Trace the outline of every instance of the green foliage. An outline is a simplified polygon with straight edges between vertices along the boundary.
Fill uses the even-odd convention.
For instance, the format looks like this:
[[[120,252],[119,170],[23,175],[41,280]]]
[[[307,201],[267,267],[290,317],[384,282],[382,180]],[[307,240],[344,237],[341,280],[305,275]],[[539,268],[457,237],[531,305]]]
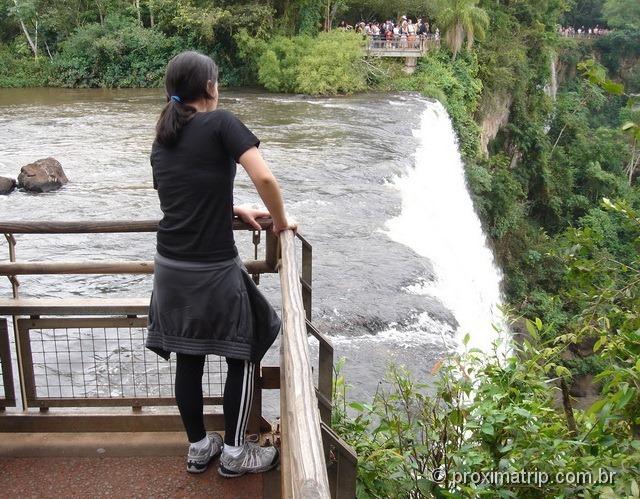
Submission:
[[[436,19],[444,34],[447,44],[453,53],[454,60],[466,39],[466,49],[471,49],[475,39],[484,40],[489,23],[489,17],[485,11],[478,6],[479,0],[448,0],[437,3]]]
[[[640,3],[635,0],[606,0],[603,7],[603,14],[609,26],[616,28],[631,29],[640,30]]]
[[[604,0],[577,0],[572,3],[570,11],[566,12],[563,17],[562,25],[578,27],[583,26],[587,27],[604,26],[605,22],[602,13],[602,7],[604,3]]]
[[[157,31],[145,29],[130,19],[117,17],[107,17],[104,24],[90,24],[77,30],[63,45],[63,52],[54,59],[55,72],[52,80],[56,85],[72,87],[150,87],[157,86],[161,83],[168,60],[184,48],[178,38],[169,38]]]
[[[6,46],[0,45],[0,88],[13,87],[31,87],[46,86],[49,82],[51,67],[48,59],[39,58],[37,61],[29,54],[21,57],[14,55],[16,51]]]
[[[366,498],[435,497],[597,497],[601,494],[627,495],[636,487],[640,466],[640,444],[632,439],[633,429],[625,417],[628,410],[633,409],[633,390],[629,384],[614,393],[608,393],[588,412],[574,411],[575,429],[569,424],[555,402],[559,379],[570,375],[561,360],[564,343],[540,340],[544,333],[544,327],[540,319],[527,322],[528,337],[506,355],[495,352],[487,354],[475,350],[451,356],[436,366],[437,374],[435,381],[429,385],[416,383],[402,368],[392,368],[371,403],[346,403],[345,381],[337,376],[333,426],[359,454],[357,497]],[[569,483],[555,479],[571,473],[590,473],[591,482]],[[509,481],[509,475],[534,471],[549,479]],[[626,359],[637,350],[637,340],[623,343],[616,351]],[[600,470],[616,477],[613,483],[599,482]],[[494,472],[494,483],[481,479],[483,472]],[[637,368],[629,364],[634,376]]]
[[[368,68],[363,59],[361,37],[352,33],[337,30],[319,34],[315,39],[303,34],[292,38],[277,36],[266,42],[257,42],[245,33],[241,33],[237,38],[243,55],[252,66],[257,68],[258,82],[270,91],[304,93],[312,95],[324,95],[347,94],[367,89]]]

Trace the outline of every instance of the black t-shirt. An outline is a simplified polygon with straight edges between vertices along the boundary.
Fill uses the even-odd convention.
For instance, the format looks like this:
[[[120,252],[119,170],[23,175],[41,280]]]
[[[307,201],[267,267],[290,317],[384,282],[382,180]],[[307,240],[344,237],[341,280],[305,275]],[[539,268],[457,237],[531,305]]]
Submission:
[[[154,141],[151,154],[154,188],[158,191],[163,217],[159,224],[157,236],[157,251],[163,256],[174,259],[209,262],[233,258],[238,255],[232,231],[233,214],[233,184],[239,157],[253,146],[258,146],[260,141],[234,114],[225,110],[215,110],[210,112],[196,113],[181,131],[177,144],[172,147],[166,147]]]

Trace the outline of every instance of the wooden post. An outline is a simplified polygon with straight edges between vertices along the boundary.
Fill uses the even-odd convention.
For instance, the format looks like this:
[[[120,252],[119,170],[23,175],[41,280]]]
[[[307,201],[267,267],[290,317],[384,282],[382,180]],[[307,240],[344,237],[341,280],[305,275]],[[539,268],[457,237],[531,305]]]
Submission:
[[[315,498],[330,499],[330,492],[322,442],[318,404],[313,381],[307,338],[305,312],[302,301],[301,285],[295,258],[294,232],[287,229],[280,234],[282,253],[280,273],[282,296],[283,333],[281,343],[281,408],[282,430],[282,480],[283,498]]]

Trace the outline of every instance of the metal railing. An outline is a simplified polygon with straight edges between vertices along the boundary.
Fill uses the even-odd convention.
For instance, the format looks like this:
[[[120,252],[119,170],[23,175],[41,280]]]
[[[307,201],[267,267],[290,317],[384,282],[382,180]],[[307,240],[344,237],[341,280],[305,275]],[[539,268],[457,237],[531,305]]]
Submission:
[[[395,52],[401,52],[414,51],[420,54],[440,46],[440,38],[433,34],[419,35],[395,35],[391,38],[373,35],[367,36],[366,50],[372,55],[387,53],[391,55]]]

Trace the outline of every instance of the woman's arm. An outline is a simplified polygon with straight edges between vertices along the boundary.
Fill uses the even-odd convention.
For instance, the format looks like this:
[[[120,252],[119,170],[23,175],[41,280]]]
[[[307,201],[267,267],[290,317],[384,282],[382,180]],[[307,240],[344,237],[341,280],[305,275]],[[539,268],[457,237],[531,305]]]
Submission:
[[[251,147],[239,157],[239,161],[251,179],[269,212],[273,221],[273,231],[277,233],[283,230],[288,229],[296,230],[297,224],[288,222],[287,220],[280,188],[277,181],[270,170],[256,147]],[[234,207],[234,212],[237,208]]]

